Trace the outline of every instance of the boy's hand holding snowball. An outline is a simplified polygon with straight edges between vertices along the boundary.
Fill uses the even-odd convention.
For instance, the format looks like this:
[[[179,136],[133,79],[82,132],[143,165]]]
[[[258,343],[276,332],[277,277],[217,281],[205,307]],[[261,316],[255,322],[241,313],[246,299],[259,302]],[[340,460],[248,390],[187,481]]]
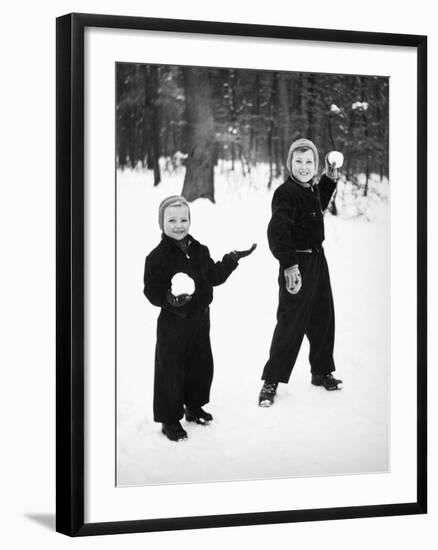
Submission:
[[[325,172],[328,177],[334,180],[337,180],[339,176],[338,169],[342,167],[344,159],[344,157],[342,153],[338,151],[332,151],[327,153],[325,157]]]
[[[177,307],[181,307],[191,300],[193,294],[195,290],[195,284],[192,278],[183,272],[179,272],[174,275],[171,281],[171,288],[167,295],[167,299],[169,303],[173,306]]]

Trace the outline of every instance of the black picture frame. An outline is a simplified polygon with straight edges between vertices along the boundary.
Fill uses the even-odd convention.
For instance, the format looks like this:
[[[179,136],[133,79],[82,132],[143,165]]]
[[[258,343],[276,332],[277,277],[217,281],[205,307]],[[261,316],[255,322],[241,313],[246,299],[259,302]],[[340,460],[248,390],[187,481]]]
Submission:
[[[426,513],[427,509],[427,276],[427,64],[427,37],[423,36],[214,22],[117,16],[73,13],[57,18],[56,65],[57,100],[56,104],[57,126],[56,174],[57,182],[57,249],[56,274],[57,278],[56,379],[56,460],[57,466],[56,531],[71,536],[77,536],[281,523],[416,514]],[[415,502],[391,504],[206,516],[165,518],[97,523],[84,523],[84,421],[84,146],[84,31],[86,27],[165,31],[181,33],[209,34],[389,46],[403,46],[416,49],[417,58],[417,283],[417,497]]]

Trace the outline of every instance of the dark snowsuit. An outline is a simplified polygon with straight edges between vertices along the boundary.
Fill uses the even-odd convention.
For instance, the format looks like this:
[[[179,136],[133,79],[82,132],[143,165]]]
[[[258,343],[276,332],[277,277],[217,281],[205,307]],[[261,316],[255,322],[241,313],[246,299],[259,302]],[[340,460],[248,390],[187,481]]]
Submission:
[[[196,408],[208,403],[213,374],[213,361],[209,333],[210,329],[209,306],[213,298],[213,286],[223,284],[238,264],[231,254],[226,254],[221,261],[215,262],[211,259],[208,248],[189,236],[187,251],[183,252],[175,240],[163,234],[160,244],[146,257],[144,276],[144,294],[152,304],[162,308],[157,323],[157,338],[155,356],[154,402],[153,406],[155,422],[174,423],[183,417],[184,405],[190,408]],[[190,301],[182,307],[171,306],[167,299],[172,277],[180,271],[188,275],[195,281],[195,291]]]
[[[323,174],[318,184],[307,188],[302,186],[290,176],[274,193],[272,203],[272,215],[268,228],[268,239],[271,252],[280,262],[279,277],[279,303],[277,313],[277,321],[272,340],[269,359],[264,368],[261,379],[274,382],[288,382],[305,334],[308,338],[310,346],[309,360],[312,374],[326,374],[335,370],[333,358],[334,336],[334,308],[328,268],[322,244],[324,239],[324,227],[323,212],[327,207],[336,186],[334,181]],[[297,294],[290,294],[286,288],[284,270],[298,263],[302,278],[302,286]]]

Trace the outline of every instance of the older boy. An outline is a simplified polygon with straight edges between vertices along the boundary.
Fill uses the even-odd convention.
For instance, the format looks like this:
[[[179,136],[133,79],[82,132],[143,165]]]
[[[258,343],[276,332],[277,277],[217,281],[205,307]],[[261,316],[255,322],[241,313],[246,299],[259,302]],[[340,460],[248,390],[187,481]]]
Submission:
[[[292,143],[288,153],[287,164],[290,174],[287,180],[275,190],[272,202],[272,215],[268,228],[268,239],[271,252],[279,260],[279,303],[277,313],[277,321],[272,340],[269,359],[264,368],[262,376],[264,383],[259,396],[259,406],[268,407],[273,404],[278,384],[288,382],[304,336],[308,338],[310,346],[309,358],[311,369],[311,383],[329,390],[340,389],[342,383],[331,374],[335,369],[333,355],[335,323],[333,301],[328,268],[322,245],[324,238],[324,227],[323,212],[327,207],[336,187],[337,169],[326,161],[326,173],[322,175],[317,186],[314,179],[318,171],[318,152],[312,141],[305,139],[300,139]]]

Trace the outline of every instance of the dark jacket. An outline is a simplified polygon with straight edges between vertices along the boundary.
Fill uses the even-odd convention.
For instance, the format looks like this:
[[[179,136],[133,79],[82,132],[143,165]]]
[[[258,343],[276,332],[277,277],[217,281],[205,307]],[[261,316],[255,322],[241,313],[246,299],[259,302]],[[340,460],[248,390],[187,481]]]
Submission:
[[[275,190],[272,201],[272,215],[268,227],[268,236],[269,246],[274,257],[279,260],[281,269],[285,269],[299,263],[295,251],[320,247],[324,239],[324,230],[323,211],[327,208],[337,183],[326,176],[322,175],[318,184],[308,188],[302,186],[290,177]]]
[[[213,287],[224,283],[232,272],[237,267],[238,263],[231,254],[225,254],[222,261],[214,262],[211,258],[208,248],[197,241],[192,236],[188,235],[188,247],[186,253],[177,245],[175,240],[167,236],[163,232],[160,244],[146,257],[144,275],[144,294],[152,304],[188,318],[195,318],[203,315],[213,298]],[[168,303],[167,294],[171,287],[171,280],[174,275],[180,272],[185,273],[195,281],[195,291],[190,301],[182,307],[176,308]]]

